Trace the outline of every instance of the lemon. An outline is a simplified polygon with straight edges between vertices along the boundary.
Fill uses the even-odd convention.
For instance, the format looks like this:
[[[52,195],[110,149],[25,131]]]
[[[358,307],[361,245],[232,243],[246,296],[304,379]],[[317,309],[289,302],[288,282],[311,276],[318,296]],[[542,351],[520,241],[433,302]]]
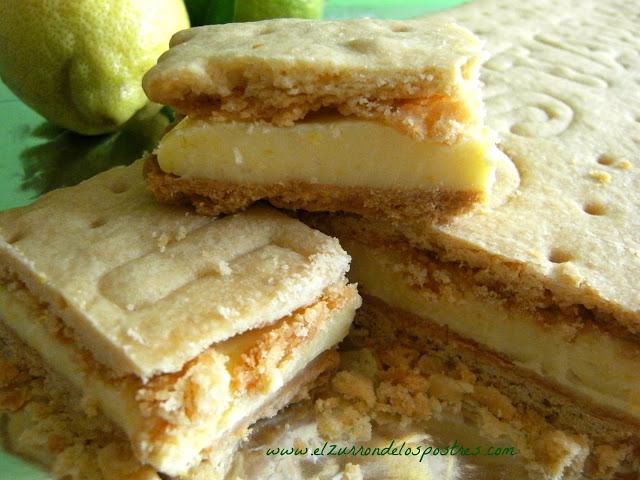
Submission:
[[[324,0],[235,0],[235,10],[234,21],[252,21],[273,18],[279,18],[290,17],[314,19],[322,17],[324,6]]]
[[[53,123],[79,133],[90,135],[112,131],[123,124],[149,103],[141,87],[142,76],[156,61],[159,55],[168,48],[169,39],[174,32],[190,27],[183,0],[0,0],[0,76],[9,88],[26,103]]]

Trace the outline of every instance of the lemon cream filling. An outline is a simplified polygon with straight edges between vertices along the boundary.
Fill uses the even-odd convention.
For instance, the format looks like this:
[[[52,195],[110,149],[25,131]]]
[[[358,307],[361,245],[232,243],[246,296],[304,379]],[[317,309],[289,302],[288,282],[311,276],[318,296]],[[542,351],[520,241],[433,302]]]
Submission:
[[[203,451],[224,435],[228,435],[247,417],[267,403],[280,389],[317,356],[340,342],[346,335],[360,300],[353,287],[343,287],[337,298],[329,297],[326,303],[338,302],[340,307],[328,310],[326,306],[310,306],[301,314],[307,317],[304,322],[297,324],[289,317],[272,326],[247,332],[219,344],[192,361],[191,370],[165,376],[166,382],[153,379],[146,385],[131,375],[121,378],[110,378],[101,366],[78,361],[83,355],[80,349],[63,337],[51,334],[47,326],[56,321],[25,289],[16,294],[0,284],[0,312],[3,322],[25,343],[39,353],[43,362],[81,391],[87,404],[96,406],[128,435],[138,459],[169,475],[184,474],[202,460]],[[244,389],[235,374],[248,356],[255,357],[257,352],[266,359],[264,364],[257,360],[259,384]],[[189,398],[172,395],[185,381],[190,383],[186,390]],[[301,330],[298,342],[291,338],[292,325]],[[161,401],[146,402],[147,392],[155,394]],[[172,425],[167,431],[156,428],[168,422]],[[264,346],[260,352],[253,351],[256,345]]]
[[[588,326],[580,329],[566,323],[544,324],[532,314],[508,310],[498,301],[492,302],[475,297],[471,291],[448,289],[445,284],[437,294],[425,287],[413,285],[407,272],[409,267],[403,265],[383,250],[369,247],[353,241],[342,241],[343,245],[352,257],[351,280],[358,283],[361,291],[379,298],[387,304],[448,327],[455,332],[480,344],[489,349],[507,356],[517,365],[555,382],[569,391],[578,393],[595,403],[618,410],[640,420],[640,356],[638,346],[629,341]]]
[[[200,178],[224,182],[265,184],[289,181],[298,181],[336,186],[400,189],[435,189],[476,192],[488,192],[494,179],[495,162],[490,154],[493,147],[489,133],[481,130],[456,143],[449,145],[432,140],[416,140],[383,123],[333,114],[309,118],[290,127],[280,127],[264,122],[223,122],[187,117],[163,137],[155,153],[162,171],[182,177]]]

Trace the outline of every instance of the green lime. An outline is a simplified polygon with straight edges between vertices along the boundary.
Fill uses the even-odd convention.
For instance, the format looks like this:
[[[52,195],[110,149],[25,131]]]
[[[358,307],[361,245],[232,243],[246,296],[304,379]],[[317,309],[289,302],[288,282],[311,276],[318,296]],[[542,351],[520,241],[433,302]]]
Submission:
[[[212,5],[212,0],[185,0],[185,5],[187,9],[190,20],[191,26],[198,26],[206,24],[206,20],[210,6]]]
[[[324,10],[324,0],[236,0],[235,7],[234,21],[253,21],[274,18],[284,18],[288,17],[314,19],[321,18]]]
[[[235,0],[184,0],[188,11],[192,26],[196,26],[212,24],[228,23],[233,20]]]

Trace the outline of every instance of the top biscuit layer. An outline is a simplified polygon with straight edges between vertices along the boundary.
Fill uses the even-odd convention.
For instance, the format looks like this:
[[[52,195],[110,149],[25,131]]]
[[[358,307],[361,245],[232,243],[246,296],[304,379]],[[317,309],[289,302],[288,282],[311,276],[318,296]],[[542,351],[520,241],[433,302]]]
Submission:
[[[500,147],[511,159],[522,177],[519,187],[502,205],[478,210],[441,228],[402,226],[417,244],[438,248],[447,259],[466,262],[501,280],[505,291],[519,291],[541,308],[554,304],[587,306],[583,313],[605,321],[612,316],[635,333],[640,332],[640,164],[640,38],[637,34],[640,4],[618,0],[566,1],[538,0],[515,4],[507,0],[484,0],[445,13],[485,38],[490,56],[482,70],[488,124],[501,136]]]
[[[245,331],[273,323],[300,307],[314,303],[328,286],[342,281],[350,260],[337,241],[271,209],[255,209],[219,220],[189,214],[182,209],[157,205],[145,190],[140,161],[129,167],[112,169],[77,186],[52,192],[30,206],[0,213],[0,266],[5,274],[16,274],[41,301],[49,304],[71,330],[71,334],[101,362],[118,374],[133,373],[145,379],[159,373],[176,371],[210,345]]]
[[[161,56],[157,65],[148,72],[143,81],[145,91],[152,100],[172,106],[187,114],[214,115],[249,120],[263,119],[285,126],[322,107],[338,108],[342,113],[370,118],[379,117],[399,125],[417,136],[452,136],[456,126],[478,122],[480,106],[478,79],[480,43],[471,32],[455,24],[428,20],[388,21],[374,20],[314,21],[291,19],[278,19],[259,22],[198,27],[180,32],[173,37],[170,50]],[[425,120],[426,126],[414,125]]]

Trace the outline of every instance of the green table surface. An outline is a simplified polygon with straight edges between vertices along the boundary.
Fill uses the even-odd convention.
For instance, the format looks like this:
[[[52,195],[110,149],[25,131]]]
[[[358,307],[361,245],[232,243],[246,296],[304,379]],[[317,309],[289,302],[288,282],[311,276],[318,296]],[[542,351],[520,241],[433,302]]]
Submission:
[[[113,166],[127,164],[140,157],[143,152],[152,148],[168,123],[168,116],[163,112],[154,117],[132,122],[123,129],[113,134],[96,137],[84,137],[59,128],[51,124],[24,104],[0,81],[0,211],[28,204],[44,193],[56,188],[73,185]],[[354,18],[361,17],[402,19],[450,7],[461,3],[465,0],[326,0],[325,18]],[[10,454],[0,451],[0,480],[44,480],[50,477],[39,469]]]

